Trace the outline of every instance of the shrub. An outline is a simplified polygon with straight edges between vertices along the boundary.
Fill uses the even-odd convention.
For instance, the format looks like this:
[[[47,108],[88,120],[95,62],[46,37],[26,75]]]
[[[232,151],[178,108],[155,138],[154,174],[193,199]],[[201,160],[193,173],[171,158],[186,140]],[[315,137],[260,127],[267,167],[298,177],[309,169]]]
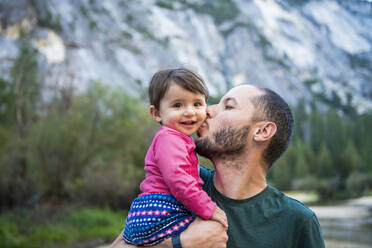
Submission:
[[[353,172],[353,173],[349,175],[346,181],[346,188],[348,193],[352,196],[358,196],[364,194],[362,193],[366,193],[372,189],[372,173]]]
[[[32,134],[28,138],[29,153],[28,157],[39,188],[47,198],[72,199],[76,201],[87,201],[94,204],[101,205],[122,206],[130,198],[138,192],[138,183],[144,174],[143,163],[146,151],[156,128],[155,123],[151,119],[139,101],[131,98],[119,91],[114,92],[105,88],[99,84],[94,84],[85,95],[73,97],[68,107],[61,108],[58,99],[50,105],[45,117],[32,127]]]

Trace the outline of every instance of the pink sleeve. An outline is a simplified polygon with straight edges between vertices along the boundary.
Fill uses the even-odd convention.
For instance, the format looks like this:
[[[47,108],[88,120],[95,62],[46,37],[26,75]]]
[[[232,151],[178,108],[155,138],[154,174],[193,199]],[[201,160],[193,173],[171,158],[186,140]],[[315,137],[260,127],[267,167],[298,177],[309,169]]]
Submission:
[[[205,191],[203,191],[195,178],[190,173],[192,165],[187,158],[189,155],[186,146],[186,141],[181,138],[174,135],[159,135],[154,148],[155,160],[161,172],[163,179],[169,188],[172,195],[188,209],[204,219],[210,219],[216,208],[216,203],[212,201]]]

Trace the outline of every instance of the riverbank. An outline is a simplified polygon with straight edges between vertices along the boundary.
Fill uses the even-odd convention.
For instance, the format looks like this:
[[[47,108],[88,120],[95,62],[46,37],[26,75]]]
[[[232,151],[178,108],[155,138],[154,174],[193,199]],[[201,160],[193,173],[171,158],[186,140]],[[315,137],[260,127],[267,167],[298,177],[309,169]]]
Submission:
[[[340,241],[326,240],[325,243],[325,247],[328,248],[370,248],[371,246],[355,243],[344,242]]]

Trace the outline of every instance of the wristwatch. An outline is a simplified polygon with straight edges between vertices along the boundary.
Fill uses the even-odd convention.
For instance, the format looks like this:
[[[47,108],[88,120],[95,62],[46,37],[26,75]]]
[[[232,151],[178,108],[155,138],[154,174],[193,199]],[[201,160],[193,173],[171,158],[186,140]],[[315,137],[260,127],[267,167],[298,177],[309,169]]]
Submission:
[[[172,236],[172,242],[173,248],[182,248],[181,242],[180,239],[180,234],[175,235],[177,236]]]

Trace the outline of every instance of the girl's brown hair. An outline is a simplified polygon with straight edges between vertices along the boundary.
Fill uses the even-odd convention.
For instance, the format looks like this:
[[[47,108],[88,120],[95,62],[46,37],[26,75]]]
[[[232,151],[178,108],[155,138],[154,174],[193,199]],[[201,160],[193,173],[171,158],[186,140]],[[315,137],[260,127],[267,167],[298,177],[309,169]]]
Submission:
[[[161,100],[165,94],[171,83],[175,83],[183,88],[188,91],[195,93],[200,93],[204,95],[207,102],[208,94],[208,90],[205,84],[203,79],[197,74],[188,69],[184,68],[180,68],[176,69],[167,69],[161,70],[155,73],[150,81],[148,93],[149,95],[150,104],[155,106],[156,109],[159,109]]]

